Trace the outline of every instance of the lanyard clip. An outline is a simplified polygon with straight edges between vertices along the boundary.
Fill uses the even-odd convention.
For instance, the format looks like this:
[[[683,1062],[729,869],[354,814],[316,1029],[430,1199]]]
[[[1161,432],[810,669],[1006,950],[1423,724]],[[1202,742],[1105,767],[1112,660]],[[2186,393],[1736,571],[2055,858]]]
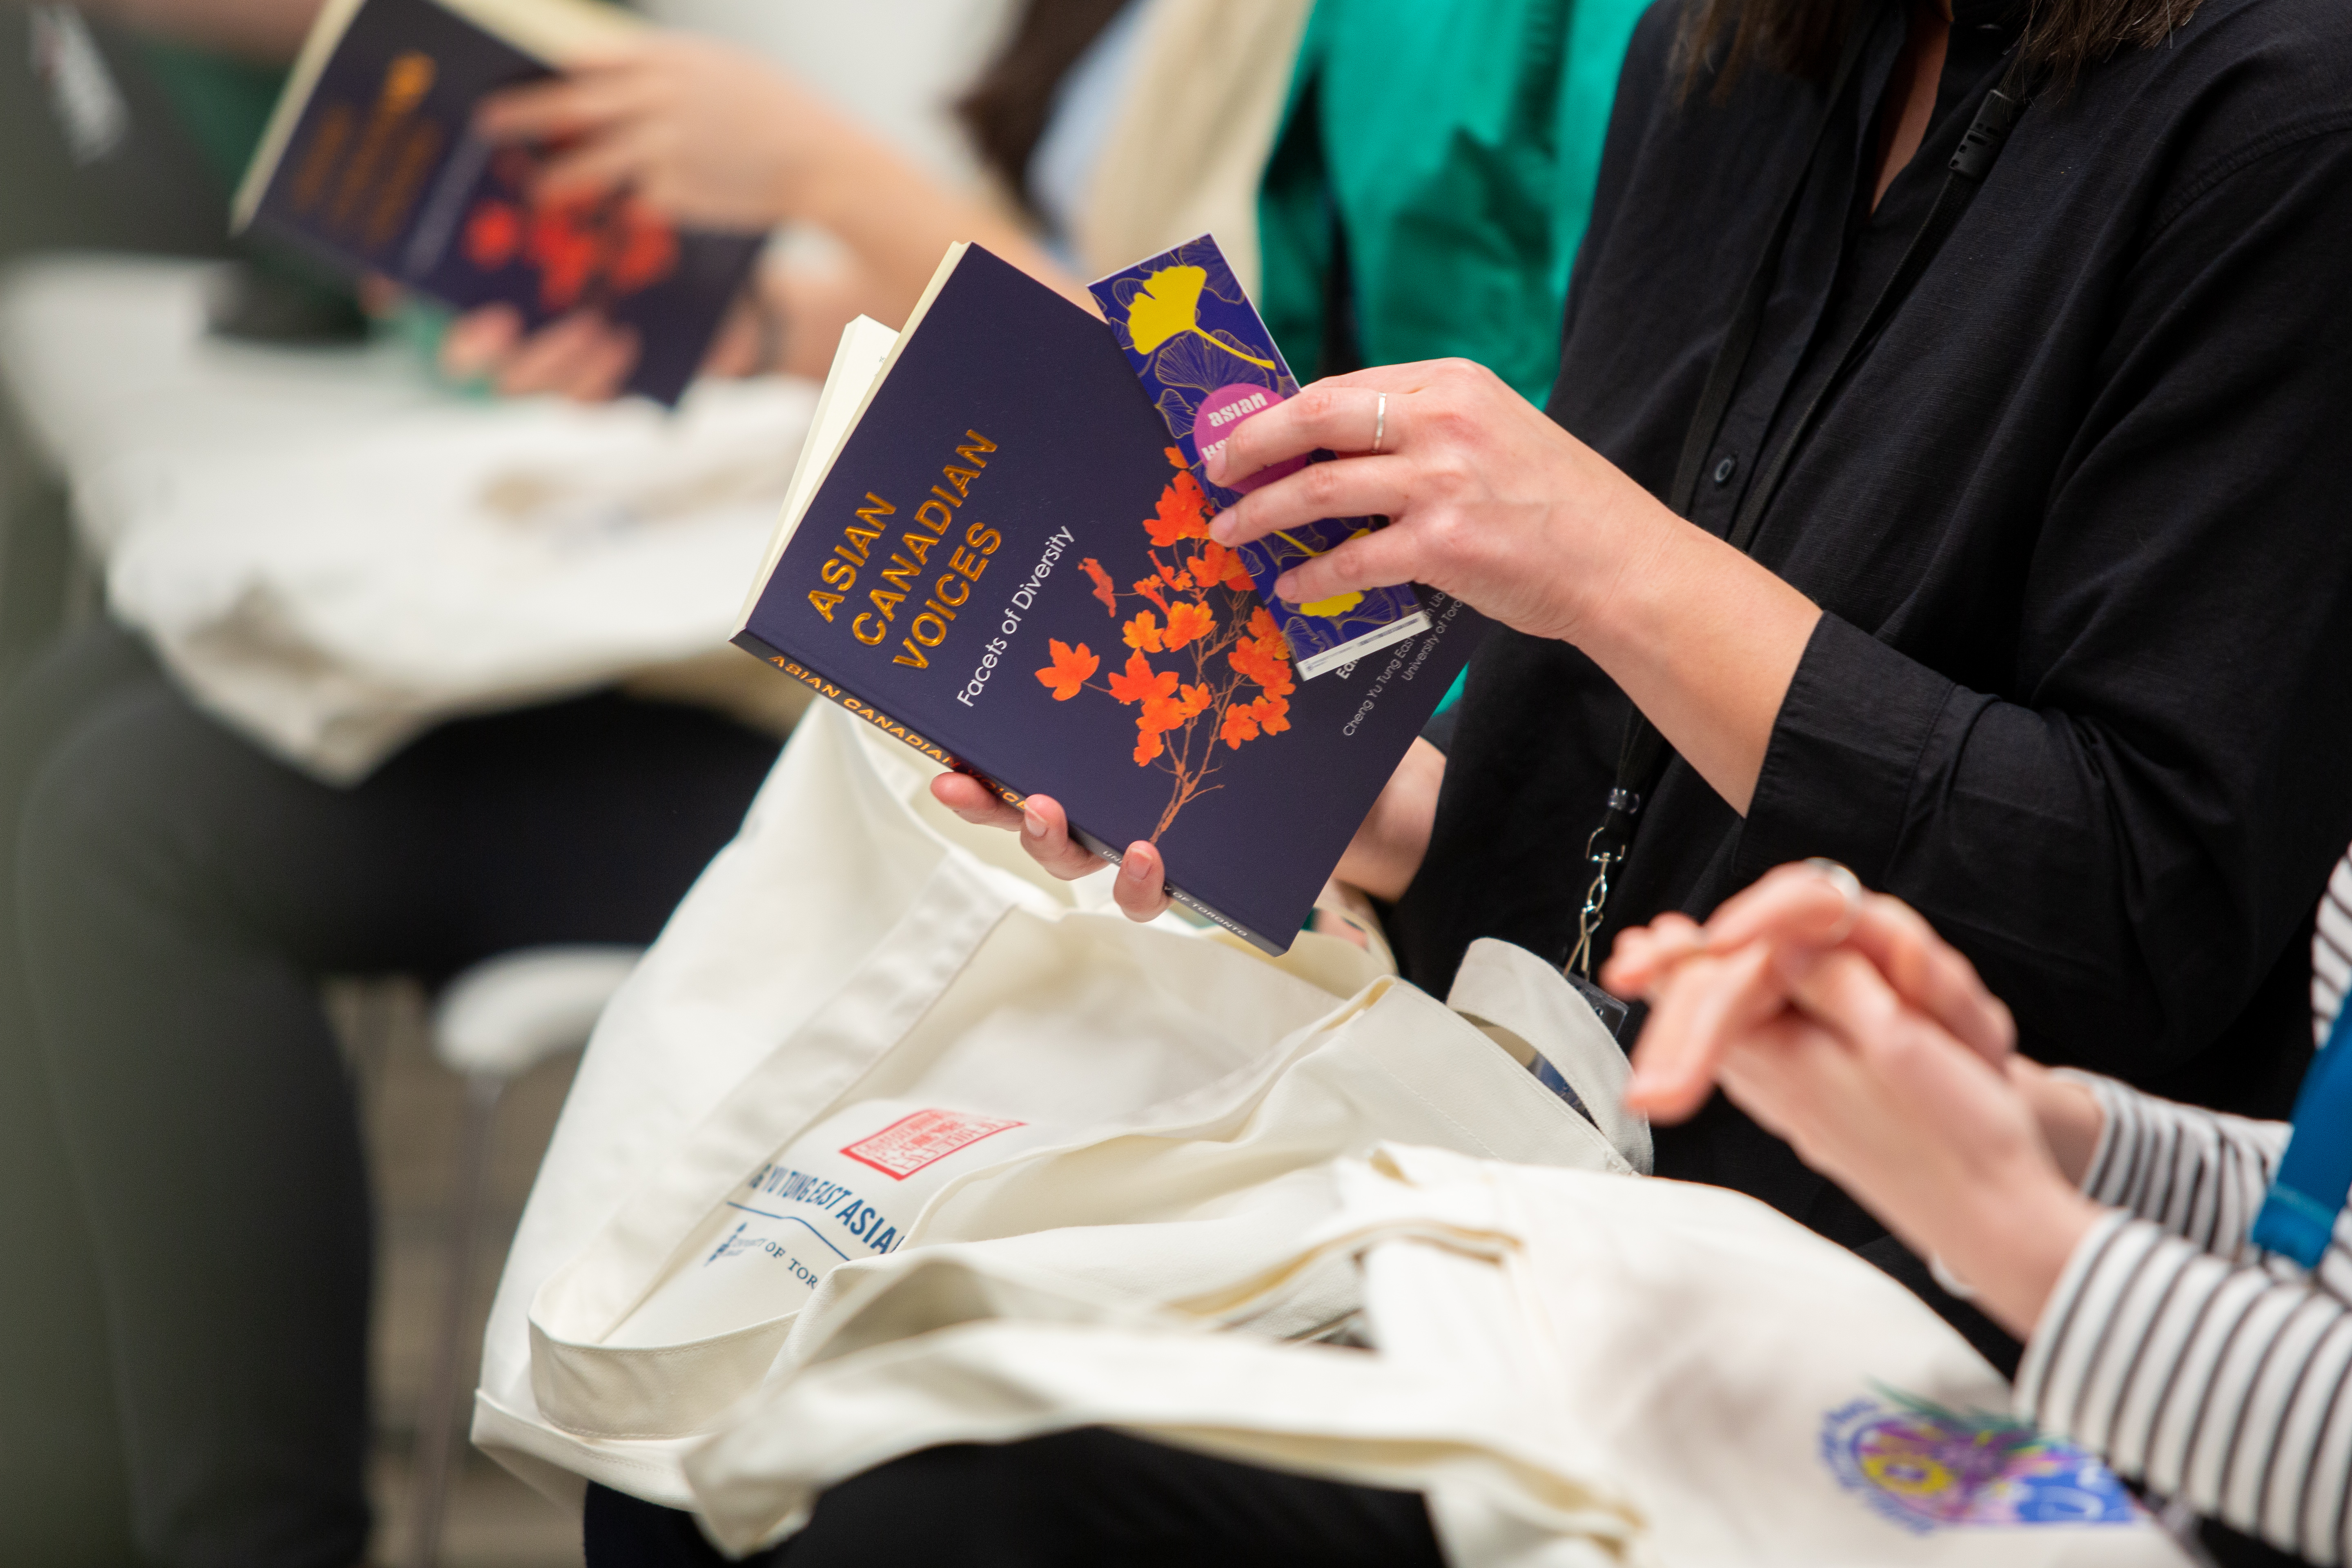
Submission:
[[[1621,787],[1612,788],[1604,818],[1588,839],[1587,858],[1594,872],[1579,915],[1577,942],[1565,967],[1573,974],[1588,982],[1591,979],[1594,938],[1605,920],[1612,872],[1628,856],[1636,822],[1644,801],[1638,793]]]

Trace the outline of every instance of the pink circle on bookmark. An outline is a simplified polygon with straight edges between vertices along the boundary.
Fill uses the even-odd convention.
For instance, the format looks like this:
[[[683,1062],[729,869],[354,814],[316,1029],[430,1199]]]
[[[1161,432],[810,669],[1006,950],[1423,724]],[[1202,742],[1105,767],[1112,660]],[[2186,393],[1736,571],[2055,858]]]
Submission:
[[[1206,395],[1195,414],[1193,435],[1195,449],[1204,464],[1244,421],[1286,399],[1284,395],[1269,387],[1240,383],[1221,387]],[[1297,471],[1306,465],[1304,456],[1279,462],[1225,487],[1245,494]]]

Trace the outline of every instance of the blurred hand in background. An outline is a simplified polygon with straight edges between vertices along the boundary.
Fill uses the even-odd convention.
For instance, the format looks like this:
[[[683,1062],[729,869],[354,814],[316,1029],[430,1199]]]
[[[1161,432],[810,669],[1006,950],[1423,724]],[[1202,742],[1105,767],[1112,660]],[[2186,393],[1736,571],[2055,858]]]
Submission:
[[[536,195],[547,199],[595,197],[623,192],[681,226],[744,231],[793,224],[820,228],[840,243],[832,258],[772,266],[763,271],[715,341],[705,374],[824,374],[842,327],[861,312],[894,325],[903,321],[952,241],[976,241],[1092,310],[1087,296],[1021,227],[997,209],[935,181],[892,147],[777,68],[736,47],[677,33],[652,33],[626,46],[572,63],[562,77],[519,86],[484,100],[477,128],[493,142],[532,143],[548,151]],[[444,337],[444,370],[512,395],[551,393],[590,401],[614,396],[634,365],[639,347],[634,332],[584,311],[526,334],[520,315],[502,306],[462,315]]]

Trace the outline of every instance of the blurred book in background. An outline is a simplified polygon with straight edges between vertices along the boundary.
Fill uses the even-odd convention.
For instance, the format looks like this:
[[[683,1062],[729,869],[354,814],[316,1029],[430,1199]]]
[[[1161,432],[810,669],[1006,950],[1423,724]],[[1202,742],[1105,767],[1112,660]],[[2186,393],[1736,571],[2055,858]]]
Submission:
[[[679,230],[622,193],[540,201],[532,190],[544,149],[488,143],[471,130],[476,105],[490,91],[550,74],[581,52],[635,37],[645,24],[593,0],[331,0],[311,31],[235,201],[234,224],[264,230],[353,273],[374,273],[460,310],[499,301],[516,307],[530,328],[583,309],[635,331],[642,348],[625,390],[673,405],[695,374],[727,310],[757,258],[764,237]]]

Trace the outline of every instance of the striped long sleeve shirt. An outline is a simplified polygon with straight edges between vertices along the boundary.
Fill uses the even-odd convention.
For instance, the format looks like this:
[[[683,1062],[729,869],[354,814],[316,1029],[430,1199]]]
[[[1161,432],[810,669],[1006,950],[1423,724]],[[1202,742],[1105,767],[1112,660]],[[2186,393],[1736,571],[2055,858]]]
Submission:
[[[2070,1074],[2091,1087],[2105,1111],[2105,1127],[2084,1184],[2086,1194],[2115,1209],[2084,1239],[2063,1271],[2020,1367],[2014,1397],[2021,1415],[2105,1457],[2114,1468],[2209,1515],[2319,1564],[2352,1563],[2352,1221],[2339,1215],[2333,1245],[2311,1273],[2252,1247],[2248,1235],[2287,1141],[2287,1124],[2255,1121],[2152,1099],[2106,1079]],[[2322,909],[2313,992],[2315,1025],[2332,1020],[2352,979],[2352,857],[2337,868]]]

